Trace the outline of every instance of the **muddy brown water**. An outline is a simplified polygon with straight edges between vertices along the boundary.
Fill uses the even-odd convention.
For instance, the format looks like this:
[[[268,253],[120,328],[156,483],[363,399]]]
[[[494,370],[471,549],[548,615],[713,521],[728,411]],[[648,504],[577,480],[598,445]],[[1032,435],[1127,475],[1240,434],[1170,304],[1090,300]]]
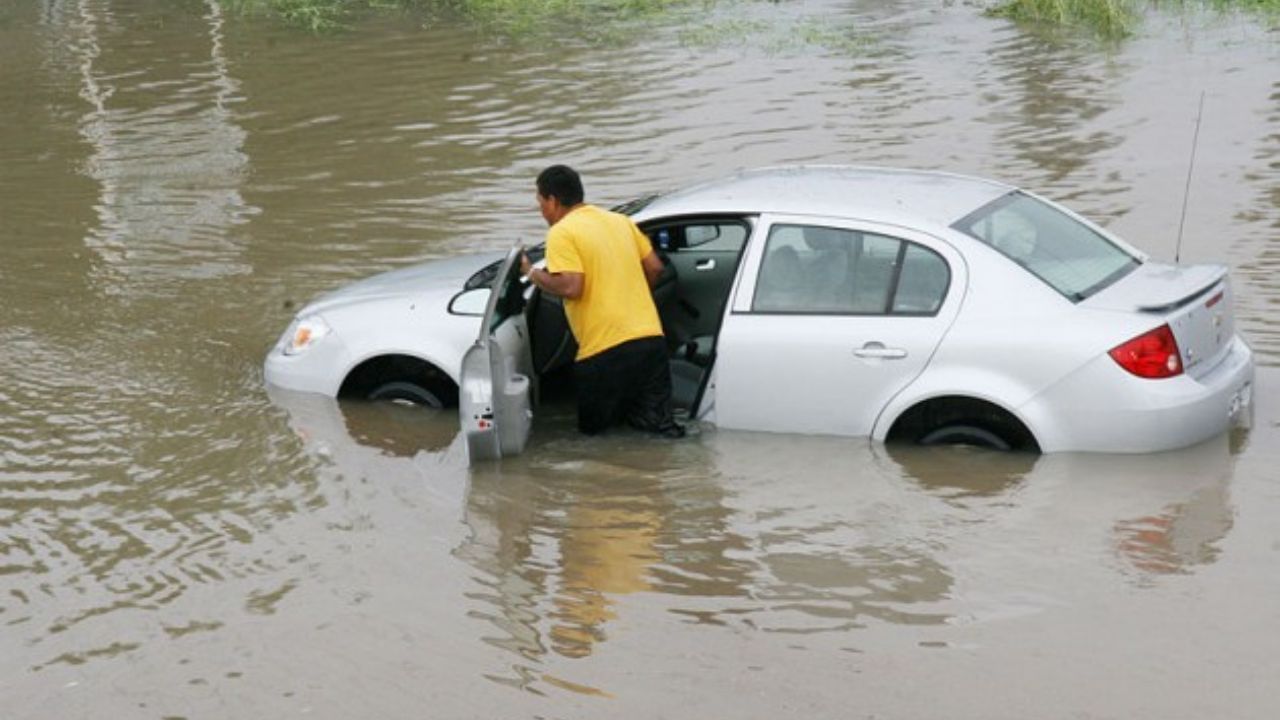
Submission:
[[[1280,714],[1280,493],[1275,371],[1280,359],[1280,46],[1275,33],[1248,19],[1192,14],[1149,18],[1136,37],[1116,47],[1027,33],[960,3],[809,2],[713,8],[692,22],[638,24],[606,41],[497,40],[452,23],[396,14],[321,38],[225,15],[211,1],[21,0],[0,6],[0,716],[7,718],[698,718],[1273,718]],[[1221,261],[1233,268],[1239,326],[1259,355],[1255,425],[1188,450],[1143,457],[1058,455],[1027,459],[954,449],[888,448],[863,441],[715,431],[668,443],[625,434],[582,440],[564,415],[543,418],[525,457],[468,470],[452,416],[265,391],[259,366],[297,305],[324,290],[387,268],[541,235],[531,177],[552,160],[581,166],[590,197],[604,204],[747,167],[782,162],[850,162],[943,169],[1001,178],[1042,192],[1102,221],[1160,260]],[[1182,200],[1201,93],[1205,99],[1185,221]]]

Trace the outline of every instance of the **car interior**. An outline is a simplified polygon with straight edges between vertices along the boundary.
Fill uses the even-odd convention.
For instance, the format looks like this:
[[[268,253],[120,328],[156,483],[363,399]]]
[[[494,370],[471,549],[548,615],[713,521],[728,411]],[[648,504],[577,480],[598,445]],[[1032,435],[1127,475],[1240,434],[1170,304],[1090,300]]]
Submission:
[[[690,411],[697,406],[715,356],[715,339],[740,258],[751,230],[749,219],[739,217],[672,219],[642,227],[665,265],[652,291],[671,356],[674,406],[679,410]],[[560,298],[534,291],[524,311],[530,331],[530,350],[534,371],[541,381],[540,391],[544,397],[556,395],[571,383],[571,369],[578,345],[569,329]]]
[[[930,249],[894,238],[831,227],[782,224],[770,229],[752,310],[761,313],[863,315],[930,315],[938,311],[951,279],[945,261]],[[754,220],[749,217],[690,217],[642,225],[665,265],[653,292],[670,353],[673,379],[673,398],[676,408],[691,411],[698,407],[715,355],[717,339],[725,305]],[[569,374],[577,349],[559,298],[535,292],[524,309],[530,331],[531,360],[545,397],[571,385]]]

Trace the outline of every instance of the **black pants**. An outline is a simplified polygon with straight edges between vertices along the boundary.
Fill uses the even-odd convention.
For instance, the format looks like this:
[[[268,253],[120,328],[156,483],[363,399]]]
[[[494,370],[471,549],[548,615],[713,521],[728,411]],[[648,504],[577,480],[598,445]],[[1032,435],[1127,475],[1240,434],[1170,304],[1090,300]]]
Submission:
[[[581,432],[591,436],[623,421],[638,429],[670,436],[683,436],[683,428],[674,422],[672,410],[672,389],[669,362],[665,339],[659,336],[628,341],[574,364],[578,411],[578,424]]]

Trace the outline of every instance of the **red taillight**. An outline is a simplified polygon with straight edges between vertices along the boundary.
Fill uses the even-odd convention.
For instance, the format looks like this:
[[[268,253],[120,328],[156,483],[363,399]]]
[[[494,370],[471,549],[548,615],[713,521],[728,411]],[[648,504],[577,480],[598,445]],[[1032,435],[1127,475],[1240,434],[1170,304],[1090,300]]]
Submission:
[[[1144,334],[1134,338],[1111,350],[1109,354],[1122,368],[1139,377],[1154,379],[1172,377],[1181,374],[1183,369],[1176,341],[1168,325],[1163,325]]]

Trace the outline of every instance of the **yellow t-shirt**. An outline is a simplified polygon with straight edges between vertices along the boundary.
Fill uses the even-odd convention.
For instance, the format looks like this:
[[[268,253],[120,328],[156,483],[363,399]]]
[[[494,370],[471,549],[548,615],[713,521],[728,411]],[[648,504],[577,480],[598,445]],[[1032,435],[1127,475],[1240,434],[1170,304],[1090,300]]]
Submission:
[[[629,217],[585,204],[574,209],[549,229],[546,244],[547,267],[549,272],[575,272],[584,274],[583,293],[578,299],[565,299],[564,306],[570,327],[579,345],[577,360],[583,360],[629,340],[663,335],[661,323],[640,261],[653,250],[650,242]]]

